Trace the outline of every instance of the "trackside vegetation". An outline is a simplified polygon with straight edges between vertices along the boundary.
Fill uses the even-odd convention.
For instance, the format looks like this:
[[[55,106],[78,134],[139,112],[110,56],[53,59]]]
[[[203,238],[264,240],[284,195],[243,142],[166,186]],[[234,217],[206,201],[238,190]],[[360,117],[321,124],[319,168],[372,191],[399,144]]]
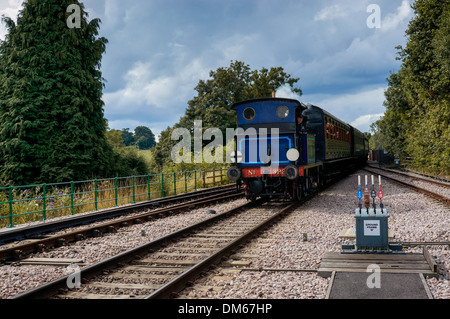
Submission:
[[[381,147],[393,154],[399,154],[402,161],[411,160],[413,168],[423,170],[430,173],[450,175],[450,1],[432,0],[416,0],[412,6],[415,14],[406,31],[407,42],[406,47],[398,47],[398,59],[403,62],[398,72],[392,73],[388,79],[388,88],[385,93],[385,103],[386,111],[384,117],[372,125],[373,134],[372,141],[377,147]]]

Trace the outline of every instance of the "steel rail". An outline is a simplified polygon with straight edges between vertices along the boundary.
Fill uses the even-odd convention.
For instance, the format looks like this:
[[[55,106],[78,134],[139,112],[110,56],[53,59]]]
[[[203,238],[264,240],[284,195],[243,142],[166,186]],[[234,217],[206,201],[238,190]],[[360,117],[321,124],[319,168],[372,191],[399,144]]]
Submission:
[[[279,212],[273,215],[234,240],[230,243],[217,251],[171,281],[144,298],[147,299],[167,299],[173,297],[177,297],[177,293],[185,288],[189,282],[204,272],[210,267],[221,262],[227,256],[233,253],[234,250],[262,230],[267,227],[276,220],[286,215],[295,208],[306,202],[318,194],[318,190],[311,192],[311,193],[297,202],[292,203],[286,207],[282,208]],[[333,179],[325,188],[332,185],[338,181],[338,179]]]
[[[118,228],[123,227],[157,218],[163,215],[174,214],[194,207],[222,201],[235,199],[243,196],[243,193],[237,193],[234,191],[230,190],[231,194],[224,194],[220,193],[201,199],[196,199],[189,202],[176,205],[171,207],[156,209],[149,212],[142,213],[129,217],[125,217],[110,221],[105,222],[99,225],[89,226],[59,235],[55,235],[47,238],[38,239],[22,244],[9,247],[4,249],[0,249],[0,261],[11,260],[18,260],[31,253],[40,252],[52,247],[57,247],[65,245],[71,242],[82,240],[91,237],[97,237],[104,233],[115,232]]]
[[[200,228],[248,209],[253,208],[264,202],[264,200],[261,199],[241,205],[233,209],[177,231],[168,235],[152,241],[89,266],[85,267],[80,270],[80,275],[83,285],[99,274],[103,274],[109,270],[121,268],[126,263],[142,258],[141,255],[153,252],[160,247],[164,247],[176,240],[183,237]],[[267,220],[255,226],[245,234],[239,238],[233,239],[231,243],[220,249],[168,283],[164,285],[144,298],[149,299],[171,298],[178,290],[183,289],[187,283],[206,269],[219,262],[244,242],[266,227],[272,222],[283,215],[288,213],[295,207],[307,201],[315,196],[319,192],[315,191],[298,201],[290,204],[277,213],[273,215]],[[11,299],[39,299],[48,298],[62,293],[67,290],[67,281],[72,275],[67,275],[53,281],[24,292],[10,298]],[[327,187],[335,183],[337,180],[327,184]]]
[[[403,246],[409,246],[407,247],[416,246],[438,246],[443,245],[443,246],[447,245],[450,246],[450,241],[446,241],[442,242],[392,242],[392,244],[399,244]]]
[[[65,218],[63,220],[53,221],[45,221],[44,223],[30,226],[20,226],[14,229],[1,231],[0,234],[0,243],[22,240],[30,238],[34,238],[39,235],[58,231],[67,228],[84,225],[102,220],[114,218],[132,213],[143,209],[156,208],[162,205],[167,205],[172,203],[203,196],[206,194],[211,194],[220,193],[227,190],[235,189],[235,184],[229,184],[229,185],[208,189],[199,190],[195,192],[186,193],[178,195],[174,195],[158,199],[143,202],[105,209],[100,211],[95,211],[89,214],[77,215]]]
[[[449,182],[445,181],[437,180],[432,179],[432,177],[422,176],[414,176],[406,173],[402,171],[392,170],[387,169],[378,167],[373,167],[375,166],[368,165],[369,168],[380,170],[391,173],[401,175],[399,176],[404,176],[404,177],[418,180],[426,182],[437,185],[441,187],[448,188],[450,188],[450,186]]]
[[[251,208],[261,203],[261,201],[256,201],[241,205],[225,212],[195,224],[189,226],[162,237],[106,259],[92,265],[85,267],[80,270],[80,275],[84,282],[88,280],[97,274],[106,270],[116,268],[123,264],[139,258],[141,254],[147,254],[149,251],[154,250],[169,243],[174,240],[181,238],[186,234],[205,226],[237,213],[243,210]],[[67,275],[53,281],[24,292],[10,298],[8,299],[44,299],[57,294],[59,289],[67,289],[67,279],[72,275]]]
[[[280,211],[251,229],[241,236],[203,260],[154,292],[143,299],[166,299],[177,296],[176,294],[184,288],[188,282],[213,265],[221,262],[225,256],[231,254],[233,250],[253,236],[275,220],[293,209],[299,205],[299,203],[295,202],[288,206],[280,210]]]
[[[369,169],[365,168],[361,169],[374,174],[380,175],[386,179],[393,182],[401,185],[408,188],[413,189],[413,190],[426,195],[439,201],[447,205],[450,205],[450,199],[442,195],[433,192],[426,189],[415,186],[406,182],[401,181],[390,176],[386,176],[385,174],[380,174],[379,172],[375,172]]]

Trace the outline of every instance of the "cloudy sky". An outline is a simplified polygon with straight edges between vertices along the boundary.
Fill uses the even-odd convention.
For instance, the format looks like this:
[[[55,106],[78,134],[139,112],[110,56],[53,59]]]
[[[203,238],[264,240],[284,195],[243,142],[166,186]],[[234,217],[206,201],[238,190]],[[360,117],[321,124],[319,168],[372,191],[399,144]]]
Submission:
[[[305,103],[315,104],[363,131],[369,131],[369,125],[380,117],[385,110],[382,104],[389,74],[398,70],[401,65],[395,59],[397,51],[394,46],[406,44],[405,31],[413,15],[412,0],[183,0],[83,0],[90,19],[99,17],[102,21],[100,35],[110,40],[102,62],[102,72],[107,81],[104,91],[105,112],[110,128],[131,130],[140,125],[149,126],[157,137],[160,131],[176,123],[183,114],[189,100],[196,95],[194,88],[200,79],[208,79],[209,71],[228,66],[232,60],[243,61],[253,69],[267,68],[280,66],[294,77],[299,77],[303,96],[298,97],[285,88],[279,90],[276,96],[296,98]],[[15,19],[23,1],[19,0],[0,0],[0,15],[6,15]],[[377,10],[373,10],[373,4],[380,9],[379,26],[375,27]],[[0,39],[4,39],[6,30],[3,23],[0,27]]]

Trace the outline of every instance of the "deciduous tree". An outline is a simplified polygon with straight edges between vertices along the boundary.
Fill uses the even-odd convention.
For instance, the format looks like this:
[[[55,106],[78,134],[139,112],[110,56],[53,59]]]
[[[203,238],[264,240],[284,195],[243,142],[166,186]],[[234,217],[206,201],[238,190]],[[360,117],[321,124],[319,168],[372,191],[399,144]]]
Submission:
[[[400,48],[399,58],[403,63],[398,73],[392,74],[388,82],[389,86],[386,92],[386,113],[384,117],[377,125],[383,138],[385,149],[406,156],[411,156],[414,162],[414,166],[449,173],[450,169],[450,27],[450,0],[416,0],[413,5],[415,15],[406,31],[408,40],[405,48]]]
[[[300,78],[292,78],[290,74],[285,73],[282,67],[263,68],[260,70],[251,70],[250,66],[240,61],[231,61],[230,67],[221,67],[214,71],[210,71],[210,78],[206,80],[200,80],[198,84],[195,88],[197,95],[189,101],[184,115],[177,124],[162,133],[155,151],[155,160],[161,167],[166,162],[171,160],[170,153],[171,147],[176,143],[170,140],[170,134],[174,128],[181,127],[190,129],[192,138],[194,137],[193,130],[195,120],[202,120],[203,129],[214,128],[222,129],[224,137],[226,128],[236,128],[236,113],[230,108],[233,104],[244,100],[256,98],[271,97],[273,92],[285,85],[288,85],[292,91],[300,95],[302,94],[301,89],[295,86]]]

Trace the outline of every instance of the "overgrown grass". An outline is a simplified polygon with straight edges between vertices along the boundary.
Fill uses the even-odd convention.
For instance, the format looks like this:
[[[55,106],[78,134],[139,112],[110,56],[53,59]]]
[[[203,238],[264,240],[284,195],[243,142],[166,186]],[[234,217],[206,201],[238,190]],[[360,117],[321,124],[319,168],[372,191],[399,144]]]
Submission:
[[[228,183],[225,169],[219,172],[205,171],[174,172],[148,175],[68,183],[47,184],[11,187],[0,187],[0,228],[27,224],[33,222],[43,221],[58,217],[72,215],[145,201],[151,199],[159,198],[193,191],[200,188],[210,187]]]

